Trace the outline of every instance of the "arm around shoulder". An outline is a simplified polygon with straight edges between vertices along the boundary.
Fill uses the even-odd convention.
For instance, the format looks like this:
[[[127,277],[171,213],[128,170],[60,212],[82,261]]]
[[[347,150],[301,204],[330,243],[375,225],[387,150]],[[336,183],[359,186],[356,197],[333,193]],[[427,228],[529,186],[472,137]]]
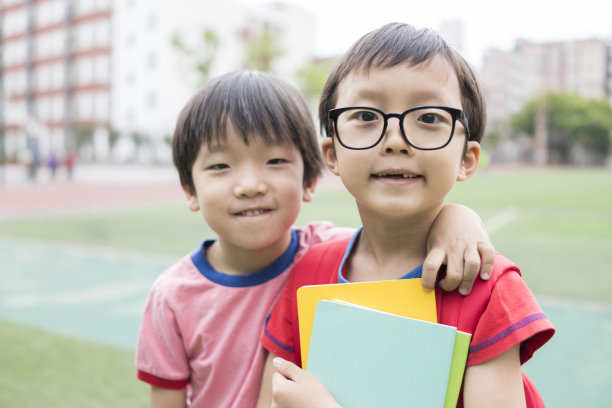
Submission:
[[[484,281],[490,277],[495,257],[495,251],[482,221],[478,214],[468,207],[458,204],[448,204],[442,208],[430,230],[427,243],[428,253],[423,265],[423,287],[427,290],[433,290],[440,267],[446,264],[446,276],[439,283],[440,287],[448,292],[458,288],[461,294],[466,295],[470,292],[475,281],[479,275]]]

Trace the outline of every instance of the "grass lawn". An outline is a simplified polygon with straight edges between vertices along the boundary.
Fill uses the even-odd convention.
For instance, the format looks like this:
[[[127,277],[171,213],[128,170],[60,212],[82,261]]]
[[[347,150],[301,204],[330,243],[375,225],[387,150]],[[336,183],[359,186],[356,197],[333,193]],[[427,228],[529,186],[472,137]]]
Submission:
[[[482,170],[468,182],[458,183],[447,201],[463,203],[475,209],[486,223],[502,213],[509,213],[513,217],[490,235],[497,249],[520,266],[528,283],[535,293],[602,301],[607,301],[612,287],[612,274],[608,274],[608,256],[612,251],[612,173],[606,170],[573,168],[555,169],[518,169]],[[180,256],[193,248],[205,237],[213,237],[213,233],[203,222],[199,214],[189,212],[184,205],[167,205],[151,208],[39,219],[7,221],[0,223],[0,235],[25,237],[45,240],[84,243],[98,246]],[[344,190],[320,190],[312,203],[304,204],[298,224],[311,220],[328,219],[342,226],[356,226],[360,224],[355,205]]]
[[[594,301],[610,305],[612,282],[608,259],[612,251],[612,172],[600,169],[518,169],[483,169],[471,180],[457,185],[449,197],[449,202],[459,202],[474,208],[491,228],[491,237],[497,249],[519,265],[528,284],[537,295],[550,295]],[[0,406],[99,407],[146,407],[148,390],[134,377],[133,352],[106,347],[0,321]],[[29,238],[42,241],[67,242],[160,255],[180,256],[191,250],[204,238],[213,236],[198,214],[190,213],[184,205],[165,205],[137,210],[114,211],[39,219],[7,220],[0,222],[0,236]],[[304,205],[298,224],[317,219],[329,219],[342,226],[356,226],[360,224],[352,198],[343,190],[319,189],[313,203]],[[561,352],[565,353],[574,347],[572,340],[561,333],[552,340],[569,341]],[[557,390],[558,380],[549,387],[549,395],[558,394],[572,407],[573,402]],[[544,379],[549,375],[547,366],[543,366],[539,376]],[[597,398],[605,398],[600,388],[588,394],[600,393]],[[573,381],[567,384],[568,393],[573,394]],[[572,322],[581,320],[568,312]],[[551,355],[551,362],[565,360]],[[604,342],[602,347],[610,349],[609,342]],[[588,362],[576,361],[584,368]],[[592,360],[601,366],[603,360]],[[591,326],[598,328],[597,320]]]
[[[23,327],[0,321],[0,345],[2,349],[0,353],[0,407],[34,408],[45,407],[131,408],[148,406],[148,387],[135,378],[134,352],[107,347],[34,329]]]

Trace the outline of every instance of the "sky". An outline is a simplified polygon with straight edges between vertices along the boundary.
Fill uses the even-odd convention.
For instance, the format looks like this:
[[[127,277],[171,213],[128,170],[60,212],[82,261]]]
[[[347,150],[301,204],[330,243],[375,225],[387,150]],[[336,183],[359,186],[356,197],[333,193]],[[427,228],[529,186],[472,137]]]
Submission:
[[[389,22],[404,22],[420,27],[439,28],[442,22],[452,20],[462,21],[464,25],[464,42],[462,52],[465,58],[475,66],[481,66],[484,51],[490,47],[508,51],[512,49],[517,38],[538,42],[593,38],[612,38],[612,0],[507,0],[503,1],[487,0],[438,0],[368,0],[239,0],[246,4],[255,5],[263,3],[280,2],[296,5],[313,13],[315,17],[315,51],[318,56],[332,56],[342,53],[356,40],[364,34]]]

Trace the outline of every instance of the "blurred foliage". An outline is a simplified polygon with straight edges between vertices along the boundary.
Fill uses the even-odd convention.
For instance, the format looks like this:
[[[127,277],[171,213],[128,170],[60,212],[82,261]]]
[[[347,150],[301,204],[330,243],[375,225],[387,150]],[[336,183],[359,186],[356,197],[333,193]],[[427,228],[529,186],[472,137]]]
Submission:
[[[335,61],[335,59],[325,59],[327,60],[312,61],[300,68],[297,73],[297,77],[301,91],[308,102],[312,106],[318,105],[320,95],[323,87],[331,68]]]
[[[73,128],[73,138],[76,149],[78,151],[85,146],[92,145],[94,138],[94,126],[90,124],[76,124]]]
[[[109,146],[112,150],[114,146],[115,146],[121,135],[120,136],[120,132],[115,129],[110,129],[109,134]]]
[[[593,156],[596,162],[603,163],[610,152],[610,135],[612,131],[612,107],[606,99],[586,99],[574,93],[556,92],[548,92],[529,101],[522,110],[515,114],[511,119],[513,135],[524,134],[531,138],[535,136],[538,117],[538,110],[543,107],[547,126],[549,157],[558,158],[561,164],[571,164],[571,150],[575,145],[579,145],[589,154]]]
[[[199,43],[193,48],[189,47],[181,37],[176,32],[172,37],[171,41],[174,48],[180,52],[187,59],[198,74],[198,87],[206,82],[210,76],[211,67],[215,59],[220,43],[218,36],[212,29],[207,28],[202,31]]]
[[[280,35],[276,32],[268,25],[264,24],[260,33],[248,33],[243,36],[246,48],[246,60],[244,66],[245,69],[250,69],[273,73],[273,62],[286,53],[279,44]]]

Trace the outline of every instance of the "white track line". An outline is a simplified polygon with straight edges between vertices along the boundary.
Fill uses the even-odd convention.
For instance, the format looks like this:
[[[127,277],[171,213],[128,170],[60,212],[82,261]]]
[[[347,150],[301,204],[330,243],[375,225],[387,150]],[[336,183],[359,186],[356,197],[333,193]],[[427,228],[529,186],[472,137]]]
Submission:
[[[491,218],[486,221],[485,225],[489,234],[491,234],[507,225],[517,218],[519,214],[517,207],[509,206],[511,207],[507,207]]]

